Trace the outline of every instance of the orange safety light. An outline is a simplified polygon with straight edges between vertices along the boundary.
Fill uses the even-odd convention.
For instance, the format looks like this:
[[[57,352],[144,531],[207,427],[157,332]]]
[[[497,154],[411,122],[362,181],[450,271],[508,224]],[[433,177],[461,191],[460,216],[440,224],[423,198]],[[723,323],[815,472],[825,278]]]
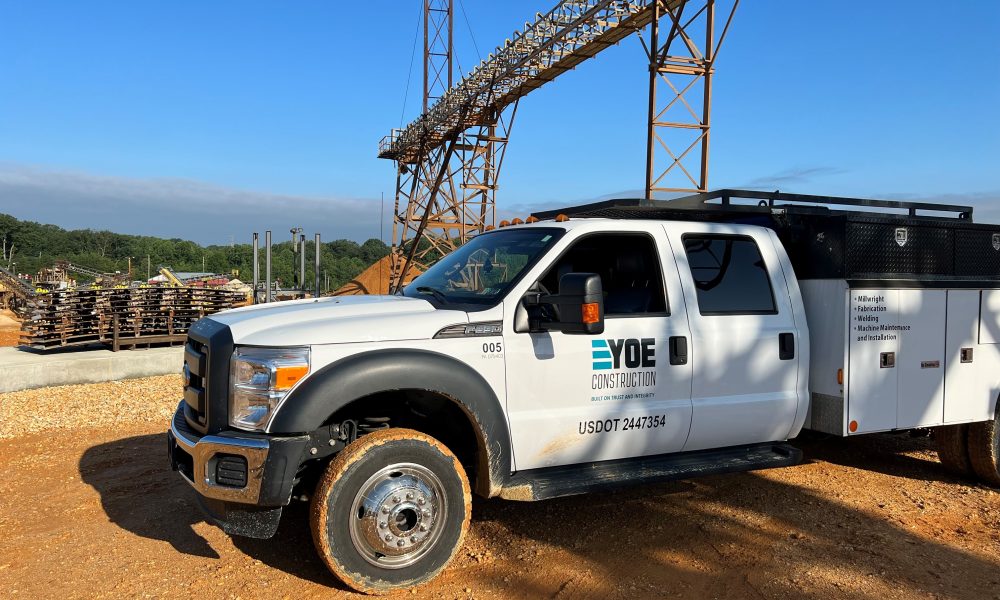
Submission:
[[[599,322],[600,319],[598,303],[584,303],[582,306],[582,320],[584,324],[591,324]]]
[[[844,381],[843,373],[843,369],[839,368],[837,371],[836,379],[838,384],[843,385]]]
[[[519,218],[515,218],[511,221],[511,225],[516,225],[523,224],[523,221]]]
[[[502,220],[499,224],[499,228],[500,226],[502,228],[510,225],[510,222],[506,220]]]
[[[485,227],[485,231],[490,231],[495,229],[496,228],[492,225],[488,225]]]
[[[525,223],[529,223],[528,224],[537,222],[540,220],[536,217],[534,216],[530,216],[525,219]]]
[[[555,221],[558,222],[564,222],[570,220],[568,216],[564,214],[560,213],[555,217]]]
[[[275,372],[275,390],[285,390],[290,389],[301,379],[307,374],[309,370],[307,366],[278,366]]]
[[[852,420],[849,424],[849,431],[852,433],[856,432],[858,428],[858,423],[856,420]]]

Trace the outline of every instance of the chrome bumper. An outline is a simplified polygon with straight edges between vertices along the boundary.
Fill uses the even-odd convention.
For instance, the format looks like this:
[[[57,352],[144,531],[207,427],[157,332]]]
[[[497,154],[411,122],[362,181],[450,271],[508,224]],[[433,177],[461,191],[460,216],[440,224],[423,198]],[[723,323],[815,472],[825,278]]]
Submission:
[[[203,496],[207,498],[246,504],[257,504],[260,498],[265,463],[270,449],[267,440],[215,436],[211,435],[199,436],[191,431],[184,418],[182,401],[171,423],[168,439],[172,467]],[[216,482],[216,463],[220,455],[244,457],[247,464],[246,485],[241,488]],[[183,452],[191,457],[190,471],[182,466],[176,452]]]

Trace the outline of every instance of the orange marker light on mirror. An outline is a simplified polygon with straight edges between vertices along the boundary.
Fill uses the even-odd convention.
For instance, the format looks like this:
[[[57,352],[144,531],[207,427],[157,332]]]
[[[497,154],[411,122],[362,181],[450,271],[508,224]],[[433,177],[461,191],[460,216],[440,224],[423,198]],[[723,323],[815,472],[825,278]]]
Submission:
[[[844,380],[843,373],[843,369],[841,368],[837,370],[837,374],[836,378],[838,384],[843,385]]]
[[[600,319],[598,303],[586,303],[582,305],[582,320],[584,324],[589,324],[598,323]]]
[[[308,373],[308,366],[278,366],[275,372],[275,390],[287,390],[291,388]]]
[[[856,420],[852,420],[849,424],[849,431],[852,433],[856,432],[858,428],[858,423]]]

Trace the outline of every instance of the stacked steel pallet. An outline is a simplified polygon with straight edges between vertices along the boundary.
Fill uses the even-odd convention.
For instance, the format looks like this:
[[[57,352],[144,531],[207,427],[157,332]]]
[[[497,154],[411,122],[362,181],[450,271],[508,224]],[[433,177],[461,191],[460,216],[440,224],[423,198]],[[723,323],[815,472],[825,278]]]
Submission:
[[[45,350],[63,347],[104,343],[115,348],[146,344],[183,341],[190,326],[203,316],[245,304],[245,295],[227,290],[206,288],[143,287],[139,288],[80,288],[38,295],[28,316],[22,324],[20,345]]]

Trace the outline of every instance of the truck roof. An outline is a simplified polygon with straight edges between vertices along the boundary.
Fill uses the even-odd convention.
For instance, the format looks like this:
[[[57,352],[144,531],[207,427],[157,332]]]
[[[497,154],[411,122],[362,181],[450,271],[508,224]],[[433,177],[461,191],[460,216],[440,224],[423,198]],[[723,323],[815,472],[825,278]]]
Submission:
[[[560,218],[591,218],[715,222],[764,226],[774,230],[783,244],[800,279],[816,278],[885,281],[908,281],[937,286],[959,285],[963,287],[978,282],[988,282],[994,286],[1000,279],[1000,225],[972,223],[973,207],[949,204],[794,194],[745,190],[723,189],[670,200],[616,199],[532,214],[542,221]]]

